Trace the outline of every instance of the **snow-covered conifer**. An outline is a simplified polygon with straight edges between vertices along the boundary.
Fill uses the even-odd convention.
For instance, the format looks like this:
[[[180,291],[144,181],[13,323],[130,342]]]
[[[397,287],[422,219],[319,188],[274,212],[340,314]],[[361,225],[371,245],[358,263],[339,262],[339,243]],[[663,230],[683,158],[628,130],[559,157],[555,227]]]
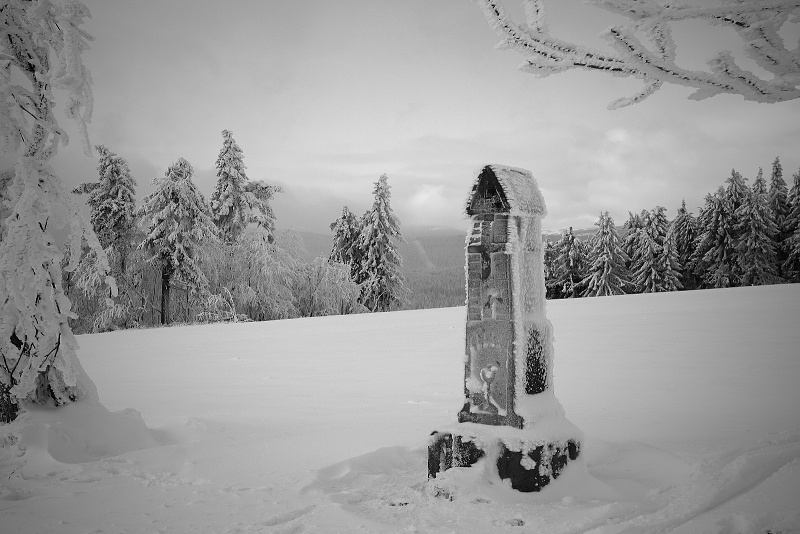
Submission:
[[[732,222],[733,216],[726,201],[726,193],[724,188],[720,187],[714,194],[708,194],[705,199],[705,205],[699,215],[699,234],[695,251],[692,261],[695,268],[695,274],[703,278],[708,287],[733,287],[738,285],[736,258],[736,241]]]
[[[43,0],[36,3],[19,1],[3,2],[0,10],[0,153],[20,152],[13,178],[4,191],[6,213],[0,246],[0,418],[5,421],[14,419],[20,401],[67,403],[80,398],[96,398],[96,390],[82,369],[76,355],[78,346],[68,322],[73,315],[70,301],[63,292],[61,261],[65,252],[54,237],[54,231],[67,226],[71,253],[66,270],[75,269],[83,239],[98,257],[94,265],[97,277],[109,285],[112,295],[116,291],[105,255],[96,237],[61,182],[47,162],[68,139],[53,115],[56,88],[66,93],[66,113],[77,125],[85,154],[91,155],[86,126],[91,117],[92,101],[90,76],[80,57],[91,37],[79,28],[89,14],[88,9],[77,0],[54,2]]]
[[[737,245],[737,261],[741,275],[740,284],[745,286],[770,284],[779,282],[777,274],[777,259],[773,237],[777,233],[777,229],[772,212],[769,205],[766,183],[761,170],[753,185],[752,189],[736,212],[738,241]]]
[[[783,277],[782,266],[788,256],[788,250],[785,248],[787,244],[786,239],[788,236],[785,231],[786,220],[789,214],[788,191],[787,185],[783,177],[783,171],[779,158],[776,157],[772,166],[772,172],[769,187],[769,206],[774,218],[777,227],[777,231],[773,238],[776,250],[778,269],[779,275]]]
[[[330,227],[333,232],[333,244],[331,252],[329,256],[330,261],[349,265],[350,271],[350,277],[355,283],[359,284],[364,281],[364,277],[360,270],[361,264],[361,255],[358,246],[359,237],[361,230],[361,221],[349,210],[347,206],[343,206],[342,214],[337,220],[330,224]]]
[[[694,276],[693,269],[691,262],[695,247],[697,235],[697,219],[686,208],[685,200],[683,200],[675,218],[670,224],[669,231],[674,235],[675,251],[677,255],[677,260],[682,267],[680,273],[684,289],[695,289],[699,287],[700,281]]]
[[[684,288],[681,280],[682,276],[681,272],[682,266],[678,259],[678,255],[676,243],[675,234],[668,228],[662,248],[661,253],[657,259],[656,265],[661,277],[660,286],[660,291],[676,291]]]
[[[90,221],[103,249],[113,248],[119,256],[124,270],[124,264],[135,228],[135,194],[136,180],[132,177],[126,160],[112,152],[102,145],[95,146],[100,156],[98,167],[99,181],[82,184],[72,191],[76,194],[89,193]]]
[[[629,211],[629,217],[623,226],[624,235],[622,239],[622,249],[628,259],[625,266],[630,270],[637,247],[638,232],[643,226],[643,222],[642,217],[647,215],[647,211],[642,211],[642,214],[635,214]]]
[[[212,220],[207,202],[192,180],[194,170],[190,163],[180,157],[166,172],[164,177],[152,179],[156,189],[144,199],[138,213],[143,219],[146,235],[140,246],[149,253],[149,262],[161,269],[161,324],[170,323],[170,285],[176,279],[188,286],[195,295],[207,289],[208,282],[199,265],[204,244],[216,240],[218,232]]]
[[[216,161],[217,175],[218,179],[211,197],[210,206],[213,220],[219,229],[224,240],[229,243],[234,243],[248,224],[254,223],[264,228],[271,236],[274,232],[275,215],[269,203],[275,193],[282,191],[279,187],[267,185],[262,181],[249,181],[245,171],[246,167],[243,162],[243,152],[234,139],[231,130],[222,130],[223,146]]]
[[[556,246],[558,251],[555,270],[555,281],[563,298],[575,298],[579,297],[583,288],[582,284],[587,274],[587,252],[584,245],[574,236],[572,226],[564,234]]]
[[[400,271],[402,261],[394,241],[404,242],[399,229],[399,223],[390,206],[390,187],[385,173],[375,182],[373,207],[362,216],[362,227],[357,246],[362,256],[360,270],[365,278],[362,286],[361,303],[371,311],[387,311],[394,305],[402,302],[405,297],[405,289],[403,277]]]
[[[601,296],[626,294],[625,290],[629,283],[627,270],[625,266],[627,257],[621,247],[613,219],[608,212],[603,212],[596,223],[598,230],[590,242],[590,259],[589,274],[581,284],[586,287],[582,296]]]
[[[782,271],[785,281],[795,283],[800,281],[800,169],[793,176],[793,186],[789,192],[787,201],[789,206],[789,212],[784,222],[784,226],[783,230],[786,235],[784,249],[788,255],[782,266]]]

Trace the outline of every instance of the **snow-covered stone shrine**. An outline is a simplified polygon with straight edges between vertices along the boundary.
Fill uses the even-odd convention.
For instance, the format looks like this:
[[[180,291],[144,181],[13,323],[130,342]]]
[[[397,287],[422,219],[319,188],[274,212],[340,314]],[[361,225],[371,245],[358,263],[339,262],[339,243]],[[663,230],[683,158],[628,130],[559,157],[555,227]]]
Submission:
[[[466,275],[467,305],[464,384],[465,403],[458,415],[458,423],[432,434],[428,452],[428,479],[454,467],[469,467],[482,459],[500,479],[509,482],[512,488],[524,492],[539,491],[557,477],[571,460],[578,459],[583,433],[565,418],[564,411],[553,392],[553,328],[546,316],[541,218],[546,214],[545,202],[530,171],[498,165],[488,165],[479,171],[466,202],[466,212],[472,219],[472,229],[466,240]]]

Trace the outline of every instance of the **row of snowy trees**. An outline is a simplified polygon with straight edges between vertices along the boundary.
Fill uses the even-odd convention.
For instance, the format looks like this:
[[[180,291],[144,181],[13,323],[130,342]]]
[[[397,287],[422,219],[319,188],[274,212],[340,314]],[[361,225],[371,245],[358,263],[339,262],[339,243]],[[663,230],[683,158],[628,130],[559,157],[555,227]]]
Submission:
[[[599,216],[597,233],[586,243],[576,239],[571,229],[556,243],[546,244],[545,263],[548,299],[740,286],[800,282],[800,170],[793,175],[793,187],[788,189],[778,157],[772,164],[771,180],[768,186],[761,168],[751,188],[736,169],[716,192],[707,195],[697,218],[687,211],[684,201],[674,220],[668,222],[663,206],[636,214],[630,213],[621,238],[612,218],[605,212]]]
[[[374,185],[374,201],[372,206],[360,219],[351,213],[347,206],[343,207],[342,215],[329,226],[334,234],[330,261],[348,265],[350,280],[360,287],[359,302],[371,311],[387,311],[401,305],[406,299],[406,290],[403,277],[400,271],[402,261],[396,244],[404,242],[399,229],[400,222],[393,213],[390,204],[391,195],[387,177],[384,173]]]
[[[153,179],[154,190],[137,207],[135,190],[136,184],[125,159],[100,146],[99,180],[81,185],[72,192],[80,194],[88,193],[92,225],[108,258],[119,289],[119,297],[112,299],[97,299],[98,279],[91,274],[96,255],[86,250],[77,273],[68,277],[65,284],[74,301],[84,300],[83,312],[91,318],[91,330],[148,324],[147,316],[155,310],[162,325],[172,323],[173,290],[178,287],[186,297],[184,320],[257,320],[357,312],[362,309],[357,303],[360,287],[350,279],[348,266],[320,259],[310,264],[303,260],[299,237],[289,231],[276,236],[274,213],[269,202],[280,188],[247,178],[242,151],[229,130],[222,131],[223,145],[216,162],[217,181],[209,203],[193,182],[194,168],[183,157],[168,168],[164,176]]]

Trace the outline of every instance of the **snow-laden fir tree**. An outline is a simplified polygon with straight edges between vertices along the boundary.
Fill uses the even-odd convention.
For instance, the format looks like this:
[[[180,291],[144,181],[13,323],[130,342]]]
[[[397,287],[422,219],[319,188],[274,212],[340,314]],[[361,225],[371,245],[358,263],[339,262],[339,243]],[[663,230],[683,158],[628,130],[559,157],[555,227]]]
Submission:
[[[361,284],[364,280],[364,274],[360,271],[361,263],[361,252],[358,246],[359,238],[361,231],[361,222],[345,205],[339,218],[329,225],[334,235],[333,236],[333,243],[331,252],[329,256],[330,261],[348,265],[350,270],[350,278],[357,284]]]
[[[650,0],[593,0],[590,4],[628,18],[625,23],[614,25],[601,34],[612,48],[611,52],[596,50],[552,36],[546,19],[544,0],[522,0],[527,21],[522,24],[506,13],[503,0],[477,0],[488,22],[502,39],[500,47],[517,51],[526,58],[521,69],[541,77],[574,69],[581,69],[637,78],[645,84],[640,93],[613,101],[608,108],[618,108],[639,102],[656,92],[666,82],[695,88],[690,98],[698,100],[725,93],[742,95],[745,99],[760,102],[778,102],[800,97],[800,66],[795,49],[788,49],[779,33],[786,23],[795,21],[800,12],[800,4],[794,0],[760,0],[722,1],[715,5],[698,5]],[[673,39],[672,24],[691,20],[726,27],[735,32],[743,42],[745,54],[769,75],[764,77],[737,64],[731,52],[723,51],[708,61],[710,71],[688,70],[678,65],[676,44]]]
[[[740,285],[744,286],[772,284],[780,281],[777,272],[777,259],[773,237],[778,232],[769,203],[766,182],[763,177],[763,173],[760,169],[757,177],[750,192],[736,212],[738,242],[737,243],[737,259],[740,275]]]
[[[560,287],[557,282],[556,276],[557,270],[557,265],[558,251],[557,244],[550,241],[545,240],[544,247],[545,247],[543,260],[546,292],[546,300],[563,298]]]
[[[678,259],[675,235],[668,227],[661,253],[657,259],[656,265],[661,277],[660,286],[660,291],[677,291],[684,288],[681,281],[682,275],[682,266]]]
[[[624,223],[623,228],[622,249],[627,258],[626,267],[630,273],[633,263],[633,258],[638,247],[637,241],[639,237],[638,231],[643,228],[643,217],[649,216],[647,211],[643,210],[640,214],[635,214],[629,211],[629,219]]]
[[[126,160],[101,145],[96,145],[100,157],[98,165],[98,181],[84,183],[73,190],[74,194],[89,194],[90,220],[93,228],[108,257],[112,274],[118,283],[119,295],[112,305],[101,306],[97,313],[90,314],[95,330],[107,329],[112,323],[118,326],[130,326],[136,323],[136,317],[142,313],[145,299],[139,292],[133,279],[141,278],[129,273],[129,259],[134,255],[136,230],[135,180],[132,176]],[[97,282],[91,275],[91,264],[96,260],[91,252],[84,255],[74,277],[68,276],[85,294],[77,297],[84,300],[97,291]]]
[[[556,246],[558,253],[555,263],[555,283],[559,289],[562,298],[578,298],[582,290],[582,282],[587,276],[587,253],[584,244],[574,237],[572,226],[564,234]]]
[[[399,229],[399,223],[390,206],[390,187],[385,173],[375,182],[373,207],[362,216],[361,230],[357,246],[361,253],[360,271],[364,277],[360,302],[371,311],[387,311],[404,300],[406,290],[400,269],[402,261],[395,242],[404,242]]]
[[[613,219],[608,212],[602,212],[596,224],[598,230],[591,240],[589,256],[590,260],[589,273],[582,283],[586,287],[582,296],[596,296],[619,295],[626,293],[626,288],[629,284],[628,275],[625,265],[628,258],[622,249]]]
[[[0,153],[19,153],[13,179],[5,182],[5,217],[0,244],[0,421],[10,421],[16,417],[19,403],[25,401],[62,404],[82,398],[96,398],[96,390],[82,369],[76,355],[78,346],[67,320],[73,316],[70,302],[63,292],[61,263],[64,248],[57,244],[54,232],[67,226],[71,253],[67,270],[75,269],[84,239],[97,256],[94,275],[108,285],[113,295],[115,288],[104,253],[95,235],[48,162],[68,139],[53,115],[56,89],[65,92],[65,114],[76,123],[85,154],[92,155],[86,125],[91,120],[92,100],[89,72],[82,63],[81,55],[91,37],[79,28],[90,11],[77,0],[47,1],[9,0],[0,5]]]
[[[631,280],[638,293],[673,291],[682,287],[679,278],[680,265],[677,259],[677,255],[674,236],[668,233],[669,224],[666,218],[664,207],[658,206],[649,212],[643,211],[640,217],[641,226],[636,232],[633,239],[635,246],[633,253],[631,272]]]
[[[733,216],[726,201],[726,193],[724,188],[720,187],[714,194],[708,194],[705,198],[705,204],[699,215],[699,233],[692,262],[695,267],[695,274],[703,278],[706,286],[716,288],[738,286],[738,279],[736,275],[738,268],[736,261],[737,245],[733,225]]]
[[[116,267],[119,272],[125,272],[125,261],[131,247],[132,238],[135,232],[135,195],[136,181],[131,175],[127,161],[101,145],[94,146],[100,156],[98,167],[99,179],[95,182],[83,183],[72,191],[76,194],[90,194],[87,202],[90,207],[90,221],[101,245],[109,255],[119,260],[118,267],[112,264],[112,268]]]
[[[170,323],[170,286],[175,281],[179,281],[186,285],[195,296],[204,297],[209,285],[200,265],[204,245],[217,240],[218,231],[212,219],[207,202],[192,180],[194,170],[190,163],[180,157],[166,172],[164,177],[152,179],[156,189],[145,198],[138,212],[145,230],[145,237],[140,245],[150,256],[148,261],[161,270],[161,324]]]
[[[787,253],[787,257],[782,266],[782,271],[784,278],[787,282],[794,283],[800,282],[800,169],[793,176],[793,185],[788,195],[789,212],[784,222],[783,230],[786,235],[784,249]]]
[[[774,218],[775,223],[777,227],[777,231],[773,237],[773,241],[775,245],[779,275],[783,277],[782,266],[788,256],[788,250],[785,248],[788,243],[786,241],[787,235],[785,231],[786,220],[789,214],[788,193],[787,185],[783,177],[783,171],[782,166],[778,157],[776,157],[772,165],[772,170],[768,192],[769,198],[769,206]]]
[[[211,197],[210,206],[213,220],[219,229],[223,240],[228,243],[235,242],[248,224],[253,223],[262,227],[272,236],[274,232],[275,216],[270,204],[274,194],[281,191],[280,187],[268,185],[262,181],[250,181],[246,174],[242,151],[234,139],[231,130],[222,130],[223,146],[216,161],[217,175],[218,179]]]
[[[677,260],[682,267],[680,272],[683,286],[686,289],[698,289],[703,281],[694,275],[693,268],[691,261],[695,248],[697,233],[697,219],[686,208],[685,200],[683,200],[675,218],[670,224],[669,231],[674,235],[675,251],[677,255]]]

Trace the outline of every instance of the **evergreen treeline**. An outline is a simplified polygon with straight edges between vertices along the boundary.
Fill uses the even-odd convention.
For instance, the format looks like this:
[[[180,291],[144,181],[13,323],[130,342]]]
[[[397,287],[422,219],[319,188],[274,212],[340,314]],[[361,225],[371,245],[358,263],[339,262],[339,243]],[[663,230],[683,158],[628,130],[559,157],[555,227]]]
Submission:
[[[118,289],[116,298],[101,289],[107,280],[100,280],[93,265],[100,261],[88,247],[81,251],[81,260],[75,272],[65,272],[63,284],[77,317],[71,320],[75,332],[98,331],[179,322],[261,320],[352,313],[389,309],[402,298],[404,288],[399,271],[400,259],[391,239],[400,239],[399,224],[389,208],[389,188],[385,174],[376,184],[374,207],[359,221],[357,239],[350,249],[359,254],[360,264],[354,269],[344,257],[318,258],[310,263],[303,259],[301,239],[296,232],[275,233],[275,216],[269,202],[280,188],[247,178],[242,151],[229,130],[222,131],[223,145],[216,162],[217,182],[209,203],[193,182],[194,170],[190,163],[181,157],[162,176],[153,180],[156,189],[136,206],[136,183],[124,158],[99,145],[99,180],[81,185],[72,192],[89,195],[91,223],[106,254]]]
[[[792,189],[787,188],[779,158],[773,161],[769,185],[760,169],[752,185],[736,170],[714,193],[709,193],[697,217],[687,211],[684,201],[674,220],[668,221],[662,206],[629,214],[621,236],[608,212],[602,212],[596,224],[598,230],[588,243],[576,240],[571,227],[558,242],[546,244],[545,263],[547,298],[565,298],[770,284],[800,282],[800,171],[794,174]]]

